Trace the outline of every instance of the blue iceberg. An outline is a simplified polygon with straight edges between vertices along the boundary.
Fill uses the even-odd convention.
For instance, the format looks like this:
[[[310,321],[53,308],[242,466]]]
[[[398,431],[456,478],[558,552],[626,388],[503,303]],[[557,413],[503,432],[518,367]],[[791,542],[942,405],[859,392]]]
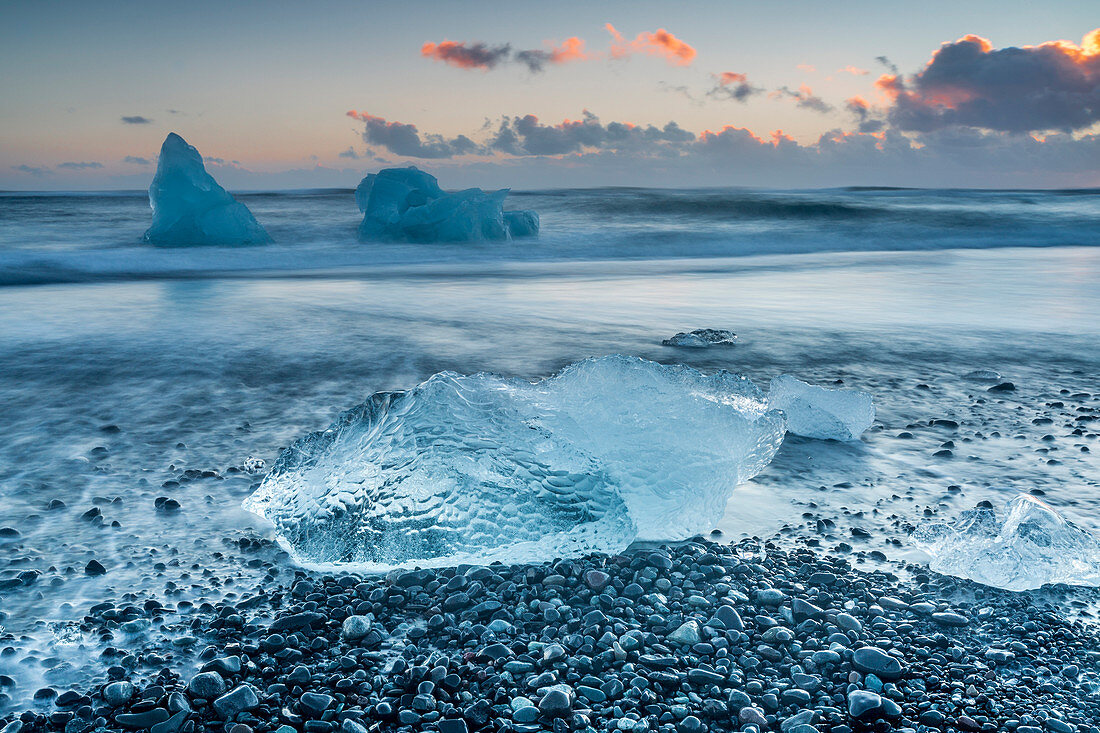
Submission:
[[[865,392],[847,389],[831,389],[805,383],[790,375],[784,374],[773,379],[769,385],[768,400],[770,407],[783,411],[787,419],[787,428],[790,432],[800,436],[823,440],[856,441],[872,424],[875,418],[875,411],[871,395]]]
[[[361,181],[355,192],[356,202],[364,217],[358,232],[360,241],[449,242],[462,242],[511,239],[538,235],[540,217],[533,211],[503,211],[503,204],[509,189],[488,192],[474,188],[454,193],[443,192],[434,176],[412,167],[385,169],[376,174],[370,174]]]
[[[735,486],[752,478],[770,462],[786,433],[782,414],[768,408],[763,393],[745,378],[722,370],[710,376],[685,366],[667,366],[632,357],[610,356],[577,362],[553,376],[534,382],[488,374],[439,373],[410,391],[379,393],[341,416],[329,429],[304,436],[285,451],[243,507],[272,521],[281,544],[303,565],[381,570],[394,567],[527,562],[599,552],[618,553],[635,540],[680,540],[711,529],[722,514]]]
[[[169,133],[162,146],[154,179],[148,192],[153,213],[152,226],[145,232],[144,241],[155,244],[174,245],[247,245],[269,243],[271,238],[246,207],[238,202],[207,173],[199,152],[176,133]]]

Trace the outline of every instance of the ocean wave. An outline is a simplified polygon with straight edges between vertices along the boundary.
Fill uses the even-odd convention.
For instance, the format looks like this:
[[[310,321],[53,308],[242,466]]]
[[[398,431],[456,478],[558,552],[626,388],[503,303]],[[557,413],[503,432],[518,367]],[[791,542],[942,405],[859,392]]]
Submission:
[[[330,271],[357,275],[384,267],[465,265],[469,273],[523,261],[659,260],[843,252],[897,251],[1100,245],[1100,190],[1050,191],[941,191],[882,187],[809,191],[609,189],[532,191],[515,192],[524,207],[541,212],[544,234],[531,244],[502,243],[402,245],[357,243],[354,232],[359,218],[351,192],[343,189],[239,193],[276,241],[275,245],[245,248],[152,248],[139,243],[150,217],[145,192],[113,192],[106,194],[1,194],[0,208],[0,286],[118,280],[220,277],[281,277]]]

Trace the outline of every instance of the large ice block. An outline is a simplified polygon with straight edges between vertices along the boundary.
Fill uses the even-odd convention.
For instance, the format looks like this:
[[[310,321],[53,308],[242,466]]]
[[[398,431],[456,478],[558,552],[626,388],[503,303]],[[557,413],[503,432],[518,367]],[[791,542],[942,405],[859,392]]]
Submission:
[[[419,242],[454,242],[500,240],[537,235],[539,230],[539,216],[533,211],[503,211],[503,204],[509,189],[487,192],[475,188],[448,194],[440,189],[434,176],[412,167],[386,169],[364,178],[356,189],[356,202],[364,217],[359,228],[359,238],[364,241],[375,240]]]
[[[170,133],[163,143],[158,160],[158,165],[149,193],[153,216],[152,224],[143,237],[146,242],[169,245],[250,245],[270,242],[271,238],[243,204],[239,203],[207,173],[199,152],[176,133]]]
[[[1021,494],[1006,505],[1004,519],[1000,519],[992,504],[985,502],[974,509],[965,512],[953,523],[935,523],[918,528],[912,535],[914,542],[925,549],[932,557],[929,568],[940,573],[970,579],[983,584],[1016,591],[1038,588],[1047,584],[1100,585],[1100,540],[1093,534],[1064,518],[1052,507],[1034,496]]]
[[[858,440],[861,434],[871,426],[876,416],[871,395],[865,392],[845,389],[830,389],[805,383],[790,375],[784,374],[773,379],[769,385],[768,400],[769,405],[786,413],[788,430],[797,435],[818,439],[845,441]]]
[[[537,561],[592,552],[620,552],[635,540],[679,540],[714,528],[735,486],[753,477],[769,463],[786,432],[782,415],[768,408],[763,393],[745,378],[723,371],[708,376],[688,367],[662,365],[632,357],[612,356],[576,362],[556,375],[534,382],[485,374],[440,373],[407,392],[380,393],[340,417],[329,429],[303,437],[283,453],[244,508],[270,519],[281,542],[300,562],[316,566],[351,565],[369,570],[411,565]]]

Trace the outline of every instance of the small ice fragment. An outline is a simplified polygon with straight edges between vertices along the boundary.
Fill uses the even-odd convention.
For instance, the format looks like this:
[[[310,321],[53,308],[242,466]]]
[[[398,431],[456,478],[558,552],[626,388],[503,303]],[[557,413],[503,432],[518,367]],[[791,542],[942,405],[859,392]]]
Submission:
[[[444,371],[407,392],[379,393],[341,416],[329,429],[303,437],[284,452],[243,508],[270,519],[283,546],[300,562],[315,567],[354,565],[366,571],[405,565],[429,566],[532,562],[596,552],[619,553],[635,540],[679,540],[710,529],[722,514],[734,487],[756,475],[769,463],[786,433],[782,414],[768,408],[763,393],[747,379],[722,370],[709,376],[685,366],[667,366],[627,356],[610,356],[577,362],[553,376],[534,382],[488,374],[462,375]]]
[[[736,334],[732,331],[717,329],[698,329],[688,332],[681,332],[668,339],[663,340],[662,344],[666,346],[697,348],[704,348],[714,345],[733,345],[736,340]]]
[[[995,371],[986,369],[980,369],[969,372],[964,375],[964,379],[975,381],[985,381],[989,382],[994,381],[1000,381],[1001,375]]]
[[[499,240],[538,235],[540,217],[533,211],[503,211],[503,203],[509,191],[505,189],[489,192],[474,188],[448,194],[441,190],[435,177],[414,167],[384,169],[363,179],[355,191],[356,202],[364,217],[359,228],[360,241],[455,242]]]
[[[246,207],[225,191],[205,169],[201,155],[181,137],[171,132],[162,145],[154,178],[149,190],[150,204],[153,211],[152,226],[145,232],[144,241],[155,244],[176,245],[245,245],[269,243],[271,238]]]
[[[1100,540],[1093,534],[1064,518],[1051,506],[1030,494],[1020,494],[1006,505],[1003,522],[990,502],[983,502],[974,509],[963,512],[959,519],[949,524],[935,523],[920,527],[913,533],[912,540],[932,556],[929,566],[935,572],[970,579],[983,584],[1014,591],[1035,589],[1047,584],[1100,586]]]
[[[244,462],[243,467],[246,472],[255,473],[262,471],[266,465],[264,460],[250,455]]]
[[[861,391],[845,389],[831,389],[805,383],[790,375],[785,374],[772,379],[767,397],[770,408],[782,410],[786,414],[788,431],[797,435],[824,440],[855,441],[874,421],[875,411],[871,395]]]

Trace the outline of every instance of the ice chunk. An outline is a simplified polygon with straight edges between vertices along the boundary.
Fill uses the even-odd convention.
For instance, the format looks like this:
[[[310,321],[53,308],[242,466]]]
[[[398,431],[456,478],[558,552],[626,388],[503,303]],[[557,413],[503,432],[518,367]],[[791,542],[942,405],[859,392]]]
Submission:
[[[364,217],[359,229],[359,240],[406,241],[410,242],[503,240],[517,237],[538,235],[539,216],[533,211],[503,211],[503,203],[509,191],[505,189],[489,193],[476,188],[449,194],[440,189],[434,176],[412,167],[385,169],[362,180],[355,192],[357,204]]]
[[[805,383],[790,375],[784,374],[773,379],[769,385],[768,402],[771,408],[782,410],[786,413],[788,430],[797,435],[811,438],[844,441],[858,440],[861,434],[871,426],[876,416],[871,395],[865,392],[845,389],[830,389]]]
[[[514,210],[503,212],[504,221],[509,233],[512,238],[516,238],[536,236],[539,232],[540,224],[540,219],[538,214],[531,210]]]
[[[507,239],[509,235],[504,222],[502,206],[509,190],[503,189],[490,194],[475,188],[452,194],[444,195],[423,205],[409,208],[401,218],[401,226],[406,240],[414,242],[458,242]]]
[[[156,244],[179,245],[243,245],[268,243],[271,239],[245,206],[238,202],[207,173],[197,150],[175,133],[169,133],[162,146],[154,179],[148,192],[153,213],[152,226],[145,232],[144,241]]]
[[[690,332],[681,332],[668,339],[663,340],[662,344],[666,346],[697,348],[703,348],[715,345],[734,345],[737,336],[732,331],[717,329],[697,329]]]
[[[745,378],[723,371],[708,376],[686,366],[665,366],[633,357],[611,356],[577,362],[556,375],[534,382],[485,374],[439,373],[408,392],[379,393],[341,416],[329,429],[305,436],[285,451],[244,507],[272,521],[281,542],[299,562],[312,566],[349,565],[378,570],[407,565],[538,561],[593,552],[620,552],[635,540],[679,540],[713,528],[736,485],[753,477],[770,462],[786,431],[781,413],[768,409],[763,393]]]
[[[1100,540],[1088,531],[1067,520],[1048,504],[1028,494],[1021,494],[1006,505],[1004,521],[1000,520],[991,503],[985,502],[962,514],[958,520],[949,524],[938,523],[918,528],[913,534],[913,540],[933,557],[929,568],[940,573],[970,579],[983,584],[1015,591],[1039,588],[1045,584],[1100,585]]]

